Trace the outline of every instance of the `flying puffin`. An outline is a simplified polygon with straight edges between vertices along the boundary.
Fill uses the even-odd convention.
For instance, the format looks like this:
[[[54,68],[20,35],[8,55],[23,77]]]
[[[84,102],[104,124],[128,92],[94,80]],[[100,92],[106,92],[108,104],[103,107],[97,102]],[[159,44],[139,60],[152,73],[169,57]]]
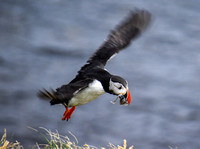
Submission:
[[[128,86],[128,82],[120,76],[110,74],[104,67],[108,61],[120,51],[129,45],[132,39],[135,39],[139,35],[149,26],[151,19],[151,15],[148,11],[139,9],[134,9],[136,10],[131,11],[127,18],[123,21],[113,30],[110,33],[105,41],[95,53],[90,57],[85,65],[79,70],[77,75],[72,81],[65,85],[63,85],[55,90],[48,91],[44,89],[38,92],[38,97],[45,99],[50,99],[50,104],[52,105],[59,104],[63,104],[66,109],[63,115],[62,120],[69,120],[72,114],[76,107],[87,103],[95,99],[101,95],[105,93],[109,93],[115,95],[117,95],[117,99],[115,101],[119,98],[120,100],[120,104],[125,105],[129,105],[131,102],[131,97]]]

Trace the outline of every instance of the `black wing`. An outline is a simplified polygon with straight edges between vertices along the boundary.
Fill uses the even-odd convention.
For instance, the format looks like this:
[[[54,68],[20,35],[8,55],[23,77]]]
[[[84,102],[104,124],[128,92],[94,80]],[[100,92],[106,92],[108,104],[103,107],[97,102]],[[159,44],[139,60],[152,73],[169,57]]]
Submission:
[[[150,23],[151,19],[151,15],[148,11],[144,10],[137,9],[135,10],[130,12],[129,16],[109,34],[107,39],[93,55],[93,56],[89,58],[86,65],[85,65],[81,68],[80,72],[84,70],[89,67],[95,66],[99,66],[102,68],[106,65],[107,61],[111,58],[121,50],[129,45],[132,39],[136,38],[142,32],[147,28]]]
[[[79,92],[86,88],[87,86],[88,88],[88,84],[92,82],[94,80],[92,79],[87,78],[87,79],[80,80],[72,83],[70,83],[66,85],[61,86],[61,87],[56,89],[56,91],[52,89],[49,91],[48,92],[45,88],[43,91],[39,91],[38,94],[38,96],[42,99],[50,99],[51,101],[50,100],[51,105],[62,103],[66,104],[67,106],[69,101],[69,100]]]

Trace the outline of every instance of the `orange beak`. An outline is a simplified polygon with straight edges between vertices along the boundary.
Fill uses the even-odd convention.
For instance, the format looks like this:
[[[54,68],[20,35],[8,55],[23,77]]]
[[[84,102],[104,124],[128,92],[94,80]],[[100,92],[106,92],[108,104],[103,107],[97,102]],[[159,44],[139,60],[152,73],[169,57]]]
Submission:
[[[131,96],[128,88],[127,90],[127,95],[126,99],[127,99],[129,105],[131,102]]]

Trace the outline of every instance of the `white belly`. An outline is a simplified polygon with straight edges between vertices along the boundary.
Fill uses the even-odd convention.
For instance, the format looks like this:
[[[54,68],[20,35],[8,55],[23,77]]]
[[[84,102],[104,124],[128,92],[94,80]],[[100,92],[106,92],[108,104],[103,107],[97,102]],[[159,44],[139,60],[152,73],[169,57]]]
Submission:
[[[95,99],[101,95],[105,93],[105,92],[102,85],[100,81],[96,80],[93,81],[93,82],[89,84],[89,86],[85,89],[76,94],[70,101],[68,105],[71,107],[72,106],[77,106],[85,104]]]

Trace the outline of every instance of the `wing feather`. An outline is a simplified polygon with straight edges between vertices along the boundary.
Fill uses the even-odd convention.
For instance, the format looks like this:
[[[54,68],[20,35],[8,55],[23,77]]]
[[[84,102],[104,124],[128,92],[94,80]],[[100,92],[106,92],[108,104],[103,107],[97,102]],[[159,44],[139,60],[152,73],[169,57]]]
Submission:
[[[139,35],[149,26],[151,19],[151,15],[148,11],[144,10],[137,9],[135,10],[130,12],[129,16],[120,24],[113,30],[111,32],[108,36],[107,40],[103,43],[97,51],[91,56],[87,62],[87,63],[83,68],[88,66],[89,65],[94,64],[97,66],[104,67],[106,64],[108,60],[109,60],[121,50],[126,47],[130,44],[131,40],[135,39]]]

